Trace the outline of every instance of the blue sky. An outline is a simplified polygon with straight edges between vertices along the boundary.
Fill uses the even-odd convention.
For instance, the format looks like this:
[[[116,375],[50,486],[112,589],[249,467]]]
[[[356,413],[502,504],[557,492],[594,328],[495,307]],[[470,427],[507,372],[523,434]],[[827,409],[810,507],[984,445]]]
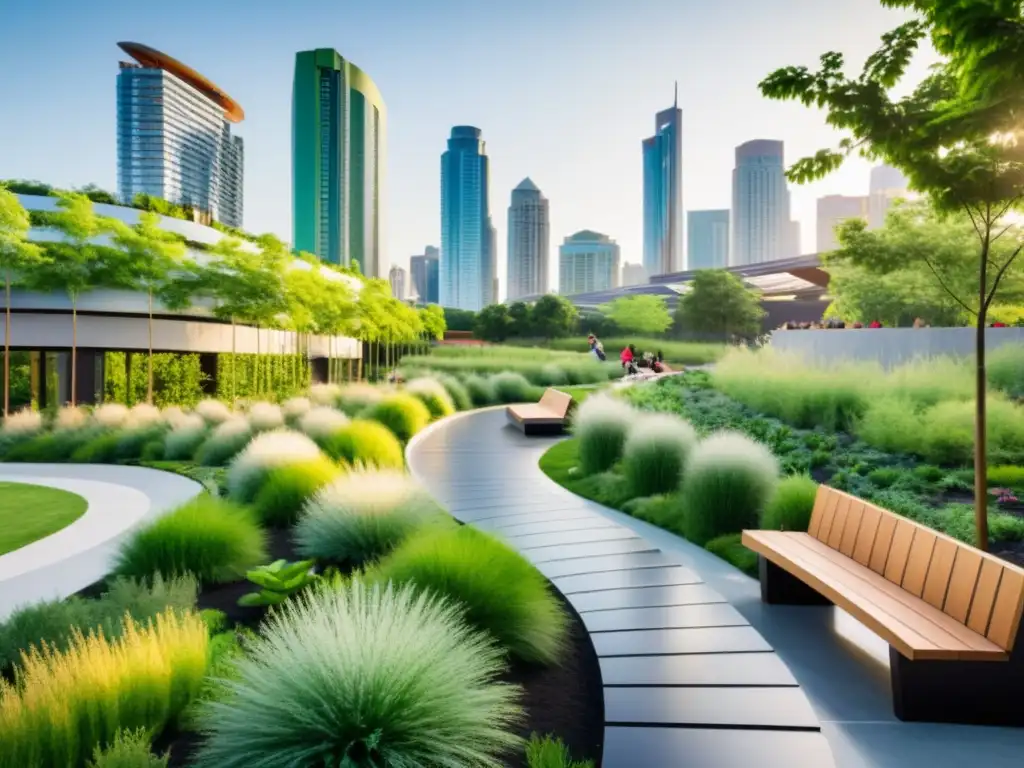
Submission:
[[[0,37],[0,177],[33,178],[64,187],[92,182],[116,190],[115,85],[120,39],[138,42],[163,50],[204,74],[242,103],[247,119],[236,130],[246,141],[245,228],[273,232],[290,241],[290,105],[293,58],[297,50],[333,46],[374,78],[389,108],[385,249],[391,262],[406,266],[409,256],[439,241],[439,158],[452,124],[472,124],[482,128],[491,160],[492,215],[498,230],[502,285],[510,190],[529,175],[551,201],[552,261],[563,238],[584,227],[607,233],[621,244],[624,261],[642,260],[641,139],[653,131],[654,112],[671,105],[674,80],[678,80],[684,139],[684,208],[691,209],[729,207],[734,146],[755,137],[785,140],[788,162],[835,141],[821,114],[796,105],[763,100],[757,82],[776,66],[813,63],[827,49],[843,50],[857,66],[876,47],[879,35],[904,17],[869,0],[519,0],[515,3],[459,0],[291,0],[287,3],[261,0],[180,0],[172,4],[58,0],[7,3]],[[829,193],[864,194],[870,166],[857,161],[821,183],[793,189],[794,214],[801,224],[804,252],[814,250],[815,198]],[[923,74],[926,55],[914,68]]]

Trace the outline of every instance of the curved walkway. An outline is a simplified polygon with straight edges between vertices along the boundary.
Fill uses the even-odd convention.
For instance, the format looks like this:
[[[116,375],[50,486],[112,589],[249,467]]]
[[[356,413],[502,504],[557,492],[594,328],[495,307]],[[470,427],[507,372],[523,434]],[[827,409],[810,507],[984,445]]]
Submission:
[[[552,440],[526,437],[507,426],[503,408],[466,413],[438,422],[416,437],[406,449],[410,470],[456,518],[507,538],[547,576],[581,615],[597,651],[603,680],[606,725],[603,768],[734,768],[752,764],[762,768],[830,768],[835,763],[814,710],[793,675],[765,639],[729,601],[676,556],[606,514],[610,511],[564,490],[546,478],[536,464]]]
[[[88,504],[86,512],[72,524],[46,537],[0,557],[0,621],[5,620],[15,608],[42,600],[64,598],[100,580],[109,572],[120,543],[134,528],[171,510],[200,493],[203,486],[183,476],[146,468],[129,466],[54,464],[0,464],[0,480],[45,485],[73,492],[85,498]]]

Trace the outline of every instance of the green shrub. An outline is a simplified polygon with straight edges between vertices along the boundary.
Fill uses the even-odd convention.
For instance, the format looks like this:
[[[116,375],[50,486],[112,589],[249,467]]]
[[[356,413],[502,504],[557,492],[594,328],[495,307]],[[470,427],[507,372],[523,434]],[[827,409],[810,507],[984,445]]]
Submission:
[[[569,750],[561,739],[550,736],[542,737],[535,733],[531,737],[526,749],[527,768],[593,768],[593,761],[579,761],[573,760]]]
[[[411,535],[428,527],[453,524],[451,519],[410,476],[398,471],[356,468],[328,484],[304,506],[294,532],[295,549],[301,556],[336,563],[360,565],[385,555]]]
[[[631,426],[622,451],[622,470],[634,495],[639,497],[673,492],[679,488],[688,456],[697,442],[697,435],[692,426],[683,419],[667,414],[639,418]]]
[[[990,466],[987,470],[987,478],[989,486],[999,486],[1013,488],[1020,488],[1024,487],[1024,466],[1010,465],[1003,465],[1001,466]]]
[[[809,475],[794,475],[782,479],[778,484],[773,495],[765,507],[761,517],[761,527],[768,530],[795,531],[807,532],[817,495],[818,485]]]
[[[17,442],[3,455],[3,460],[9,462],[46,463],[57,463],[69,460],[78,448],[97,437],[102,431],[86,428],[73,430],[61,430],[39,434]]]
[[[880,488],[888,488],[900,481],[904,474],[903,470],[889,467],[882,467],[869,472],[867,478],[873,483]]]
[[[117,459],[121,436],[119,432],[105,431],[92,438],[75,449],[72,453],[70,458],[71,462],[94,464],[113,463]]]
[[[595,474],[609,470],[621,458],[624,446],[632,424],[639,415],[626,403],[606,395],[596,395],[583,402],[577,410],[573,419],[573,431],[579,442],[579,454],[581,470],[586,474]]]
[[[121,547],[114,570],[115,574],[142,579],[152,578],[156,574],[193,574],[202,584],[219,583],[242,578],[248,569],[267,561],[265,536],[250,511],[227,501],[203,494],[134,533]]]
[[[97,747],[88,768],[167,768],[169,755],[157,756],[151,752],[151,738],[144,728],[132,731],[123,731],[118,733],[112,743],[106,749]]]
[[[463,607],[468,623],[492,636],[513,655],[526,661],[550,664],[557,662],[566,648],[569,619],[560,601],[550,590],[546,579],[526,558],[503,541],[469,526],[408,538],[373,570],[374,577],[397,584],[412,584],[417,588],[452,598]]]
[[[986,365],[988,380],[991,386],[1004,392],[1009,396],[1015,398],[1024,398],[1024,345],[1016,344],[1006,344],[988,352],[986,360]]]
[[[253,505],[257,518],[265,525],[276,527],[287,527],[295,523],[304,504],[324,486],[340,475],[340,469],[325,456],[314,459],[269,469],[261,488],[257,494]]]
[[[756,527],[763,511],[775,489],[778,473],[778,462],[765,446],[737,433],[722,432],[711,436],[698,444],[691,454],[682,486],[684,524],[688,539],[702,546],[716,537]]]
[[[376,420],[392,431],[399,440],[406,444],[416,434],[430,423],[431,415],[427,407],[418,399],[410,395],[400,394],[393,394],[386,397],[377,404],[370,407],[365,414],[365,418]]]
[[[284,559],[279,559],[270,564],[251,569],[247,573],[247,580],[256,585],[260,589],[243,595],[238,601],[238,605],[250,607],[278,605],[317,582],[320,577],[311,571],[316,562],[312,560],[299,561],[290,563]]]
[[[409,381],[405,388],[406,392],[420,400],[427,408],[432,420],[443,418],[454,413],[456,409],[444,386],[437,380],[430,378],[420,378]]]
[[[162,440],[167,430],[166,425],[162,422],[147,424],[124,430],[120,433],[115,456],[116,460],[135,460],[140,459],[145,446],[150,442]]]
[[[357,419],[320,441],[321,448],[332,459],[350,464],[361,464],[383,468],[400,469],[404,467],[404,456],[401,443],[391,430],[375,421]]]
[[[271,469],[319,460],[323,455],[316,443],[302,433],[281,429],[257,434],[231,462],[228,468],[227,479],[228,496],[239,503],[249,503],[254,500],[262,488]]]
[[[758,572],[758,555],[744,546],[741,540],[741,534],[727,534],[713,539],[705,544],[706,549],[748,575],[756,576]]]
[[[179,423],[170,431],[166,435],[164,441],[164,457],[168,460],[185,460],[192,459],[207,436],[208,432],[207,422],[198,414],[190,414],[183,417]]]
[[[474,404],[468,389],[459,379],[452,375],[441,375],[436,378],[444,387],[457,410],[463,411],[472,409]]]
[[[115,579],[100,597],[93,599],[73,596],[63,600],[46,601],[17,608],[0,626],[0,669],[18,661],[22,651],[28,651],[30,647],[41,648],[44,642],[52,649],[59,651],[67,649],[75,630],[87,634],[91,631],[102,631],[106,638],[113,640],[120,636],[124,615],[128,614],[140,624],[145,624],[166,609],[184,611],[195,606],[197,595],[197,582],[191,575],[164,580],[158,573],[153,579],[144,582],[127,579]]]
[[[497,402],[497,394],[494,386],[490,380],[483,376],[473,374],[466,376],[463,382],[474,406],[479,407],[483,407],[491,405]]]
[[[913,472],[914,476],[924,482],[932,484],[937,483],[942,480],[946,473],[940,468],[933,465],[924,464],[914,467]]]
[[[252,438],[252,431],[247,419],[239,417],[231,417],[218,425],[201,445],[196,454],[196,459],[202,466],[223,466],[229,463],[238,453],[242,451]]]
[[[508,371],[504,371],[493,375],[489,378],[489,384],[493,388],[495,401],[499,403],[519,403],[531,401],[534,393],[534,388],[522,374]]]
[[[537,384],[548,387],[566,386],[569,382],[569,377],[564,369],[553,363],[549,363],[541,368],[540,374],[537,378]]]
[[[262,633],[235,663],[237,677],[222,700],[202,704],[199,718],[206,736],[196,762],[197,768],[250,768],[254,766],[346,765],[361,766],[500,766],[503,755],[522,743],[511,731],[523,715],[516,702],[518,688],[496,682],[504,667],[501,650],[464,624],[455,605],[405,589],[368,588],[356,581],[338,590],[309,591],[275,612]]]

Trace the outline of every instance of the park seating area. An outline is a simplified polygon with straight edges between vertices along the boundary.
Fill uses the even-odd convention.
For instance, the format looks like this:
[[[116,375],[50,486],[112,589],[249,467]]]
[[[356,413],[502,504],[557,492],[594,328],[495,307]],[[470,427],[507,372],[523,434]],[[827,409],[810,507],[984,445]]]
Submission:
[[[527,435],[554,434],[561,434],[565,429],[573,401],[573,396],[550,387],[544,393],[539,402],[535,404],[519,404],[507,406],[506,412],[510,423]]]
[[[842,491],[820,485],[808,531],[743,531],[742,544],[758,553],[762,598],[765,603],[807,605],[832,603],[850,614],[890,644],[890,664],[894,710],[900,720],[1024,726],[1024,716],[1016,696],[1024,682],[1024,654],[1014,648],[1024,604],[1024,570]]]

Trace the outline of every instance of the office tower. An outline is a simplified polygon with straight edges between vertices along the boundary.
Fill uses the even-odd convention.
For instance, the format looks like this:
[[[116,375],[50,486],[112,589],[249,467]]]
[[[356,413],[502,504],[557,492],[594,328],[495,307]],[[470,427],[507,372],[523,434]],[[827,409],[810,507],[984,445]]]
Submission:
[[[511,204],[508,210],[507,295],[509,302],[524,296],[544,294],[548,292],[549,247],[549,202],[530,178],[526,178],[511,192]]]
[[[296,53],[292,100],[292,157],[293,245],[298,250],[316,254],[323,261],[344,266],[357,262],[364,275],[380,278],[388,273],[383,261],[382,220],[385,175],[386,111],[381,94],[369,76],[333,49],[318,49]]]
[[[816,252],[821,253],[826,253],[839,249],[839,244],[835,231],[838,225],[847,220],[855,218],[868,219],[869,197],[861,196],[828,195],[817,199],[817,211]]]
[[[222,90],[190,67],[159,51],[137,43],[121,42],[117,45],[136,62],[120,62],[117,80],[117,127],[118,193],[123,202],[130,202],[137,194],[145,194],[195,209],[201,220],[212,220],[240,228],[243,220],[243,177],[244,154],[242,139],[232,135],[230,126],[245,119],[242,107]]]
[[[678,107],[678,83],[676,85],[674,106],[656,114],[654,135],[642,141],[643,173],[643,244],[643,264],[649,275],[668,274],[685,268],[683,249],[682,163],[682,111]]]
[[[396,265],[391,267],[389,274],[389,281],[393,297],[404,301],[406,297],[406,271],[401,267]]]
[[[791,251],[799,247],[793,242],[794,228],[790,218],[789,193],[786,184],[784,162],[784,146],[782,141],[766,140],[754,140],[741,145],[735,149],[735,168],[733,172],[732,234],[730,266],[738,266],[767,262],[794,255]]]
[[[648,276],[645,269],[642,264],[624,263],[622,266],[622,275],[620,284],[625,287],[632,286],[643,285],[648,282]]]
[[[898,170],[889,166],[883,165],[871,169],[868,204],[868,220],[869,228],[878,228],[884,225],[887,213],[893,201],[900,198],[905,198],[909,196],[909,183],[905,176]]]
[[[447,144],[447,149],[441,156],[441,240],[440,263],[440,303],[446,307],[477,311],[492,303],[495,253],[489,209],[489,166],[481,130],[471,126],[454,126]]]
[[[687,260],[689,269],[725,268],[728,264],[729,245],[730,211],[726,209],[688,211],[687,217]]]
[[[584,230],[567,237],[559,248],[559,293],[566,296],[611,289],[619,287],[620,263],[620,246],[606,235],[592,231]]]
[[[488,216],[488,273],[486,279],[490,280],[491,285],[490,300],[486,303],[491,304],[499,303],[499,283],[497,263],[498,259],[497,242],[497,231],[490,216]]]
[[[426,304],[435,304],[439,302],[439,252],[437,247],[427,246],[422,255],[413,255],[410,260],[410,273],[412,288],[419,302]]]

